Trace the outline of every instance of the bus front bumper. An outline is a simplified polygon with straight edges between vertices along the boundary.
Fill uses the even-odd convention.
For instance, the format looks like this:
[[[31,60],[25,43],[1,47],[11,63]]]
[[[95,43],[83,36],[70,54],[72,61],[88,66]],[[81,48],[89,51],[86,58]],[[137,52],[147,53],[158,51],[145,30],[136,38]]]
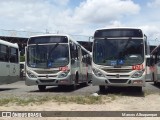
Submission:
[[[73,81],[71,81],[70,76],[69,74],[67,77],[61,78],[46,78],[48,79],[44,78],[29,78],[27,75],[26,78],[25,84],[29,86],[34,85],[43,85],[50,86],[65,85],[69,85],[73,84]]]
[[[131,86],[135,86],[144,87],[145,85],[145,76],[141,76],[140,78],[116,78],[108,79],[104,77],[97,77],[96,75],[92,74],[92,82],[93,86],[98,86],[102,85],[107,86],[123,86],[121,87],[127,86],[125,87]]]

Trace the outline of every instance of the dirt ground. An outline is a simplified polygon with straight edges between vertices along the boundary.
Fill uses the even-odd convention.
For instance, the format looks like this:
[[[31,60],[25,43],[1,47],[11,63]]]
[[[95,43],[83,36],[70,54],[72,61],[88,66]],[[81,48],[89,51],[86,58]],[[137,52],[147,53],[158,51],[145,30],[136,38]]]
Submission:
[[[85,105],[73,103],[66,103],[68,104],[63,103],[47,102],[43,104],[39,105],[38,105],[18,106],[13,104],[9,104],[4,106],[0,106],[0,111],[160,111],[160,95],[158,94],[151,94],[144,97],[123,96],[119,96],[114,100],[110,102],[106,102],[105,104],[95,104],[89,105],[85,104]],[[107,120],[105,119],[114,120],[129,120],[127,119],[134,120],[159,120],[160,118],[156,117],[132,117],[89,117],[66,117],[68,118],[62,117],[58,117],[50,118],[52,117],[40,118],[7,118],[1,117],[0,120],[21,120],[25,119],[34,120],[82,120],[80,119],[87,120]]]

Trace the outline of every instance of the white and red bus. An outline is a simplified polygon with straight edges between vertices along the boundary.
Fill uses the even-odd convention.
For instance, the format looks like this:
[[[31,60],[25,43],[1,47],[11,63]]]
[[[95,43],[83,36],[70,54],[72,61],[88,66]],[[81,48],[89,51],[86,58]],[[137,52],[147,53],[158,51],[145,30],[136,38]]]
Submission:
[[[95,31],[93,44],[92,57],[92,80],[93,85],[98,85],[100,90],[100,91],[104,91],[106,86],[133,86],[137,88],[137,90],[142,91],[142,87],[145,86],[146,74],[146,57],[149,53],[147,42],[147,38],[144,34],[142,30],[137,28],[110,28],[106,29],[99,29]]]
[[[68,86],[74,89],[78,84],[83,83],[87,84],[90,81],[89,76],[89,69],[88,69],[91,65],[91,56],[89,51],[88,51],[68,35],[60,34],[49,34],[45,35],[42,35],[30,37],[27,44],[26,51],[26,81],[26,85],[38,85],[38,87],[40,91],[44,91],[46,88],[46,86]]]

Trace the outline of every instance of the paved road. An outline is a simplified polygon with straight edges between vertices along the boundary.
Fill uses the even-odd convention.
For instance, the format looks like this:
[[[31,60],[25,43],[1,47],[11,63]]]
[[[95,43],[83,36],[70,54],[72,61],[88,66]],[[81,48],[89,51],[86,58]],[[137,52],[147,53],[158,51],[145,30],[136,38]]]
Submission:
[[[98,86],[92,86],[91,84],[88,86],[78,86],[78,88],[77,89],[73,91],[68,89],[66,86],[66,88],[52,87],[54,86],[47,87],[46,91],[45,92],[41,92],[39,91],[37,86],[26,86],[24,82],[25,81],[18,81],[18,82],[10,84],[4,85],[0,85],[0,97],[17,96],[23,97],[34,96],[54,95],[90,95],[94,93],[103,94],[101,95],[114,94],[118,94],[130,96],[144,96],[146,92],[147,93],[156,93],[160,92],[160,85],[158,86],[156,86],[152,83],[154,82],[148,82],[146,83],[146,87],[143,88],[143,92],[141,93],[137,92],[134,88],[126,88],[112,87],[105,90],[107,91],[103,93],[99,93],[99,89]]]

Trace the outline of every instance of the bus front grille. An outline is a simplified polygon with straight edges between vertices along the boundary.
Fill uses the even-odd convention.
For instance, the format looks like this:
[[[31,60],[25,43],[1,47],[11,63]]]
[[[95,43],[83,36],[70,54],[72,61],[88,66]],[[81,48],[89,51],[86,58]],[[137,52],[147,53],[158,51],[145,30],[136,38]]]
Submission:
[[[51,79],[53,80],[38,80],[42,83],[51,82],[55,82],[55,79]]]
[[[112,75],[108,74],[105,76],[109,77],[116,78],[116,75]],[[119,77],[123,77],[127,78],[131,75],[119,75]]]
[[[38,70],[34,70],[36,73],[41,74],[55,74],[59,72],[61,70],[54,70],[50,71]]]
[[[57,75],[50,75],[46,74],[48,75],[40,75],[37,77],[42,78],[54,77],[57,77]]]
[[[101,69],[108,73],[128,73],[132,71],[132,69]]]
[[[125,83],[129,80],[127,79],[109,79],[109,82],[112,83]]]

